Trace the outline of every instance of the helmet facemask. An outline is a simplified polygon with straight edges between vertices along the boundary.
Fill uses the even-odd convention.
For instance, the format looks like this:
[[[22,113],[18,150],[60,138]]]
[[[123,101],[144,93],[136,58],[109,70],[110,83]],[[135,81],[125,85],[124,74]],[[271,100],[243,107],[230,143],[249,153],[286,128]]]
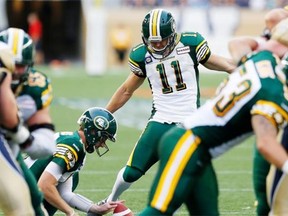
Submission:
[[[87,128],[84,128],[84,134],[86,138],[87,148],[86,146],[86,151],[91,154],[91,152],[92,154],[95,150],[99,157],[100,157],[107,153],[109,150],[108,146],[106,144],[106,140],[109,138],[101,134],[101,131],[96,131],[95,129],[87,130]],[[101,149],[104,148],[104,150]]]
[[[149,53],[156,59],[162,59],[168,56],[173,50],[175,46],[176,36],[176,26],[175,21],[171,13],[161,9],[155,9],[150,12],[146,15],[144,20],[142,24],[142,38],[143,42],[146,46]],[[159,48],[156,47],[158,44]]]

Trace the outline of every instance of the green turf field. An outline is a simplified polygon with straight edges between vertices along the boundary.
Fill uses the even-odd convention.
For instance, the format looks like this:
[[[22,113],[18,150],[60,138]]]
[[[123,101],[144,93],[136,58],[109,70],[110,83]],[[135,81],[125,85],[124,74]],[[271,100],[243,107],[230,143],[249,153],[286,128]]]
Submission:
[[[128,74],[128,70],[118,70],[108,71],[104,76],[88,76],[80,66],[73,66],[73,67],[54,70],[46,68],[39,68],[43,71],[46,71],[52,82],[54,94],[54,99],[51,110],[57,131],[70,130],[76,130],[78,127],[76,123],[77,119],[86,108],[93,106],[105,106],[109,98],[117,88],[125,79]],[[80,174],[80,184],[76,191],[96,202],[106,197],[109,193],[112,187],[118,171],[125,163],[137,139],[149,116],[151,104],[151,99],[135,95],[123,109],[115,113],[117,119],[119,124],[119,129],[116,143],[109,143],[110,151],[104,156],[100,158],[96,155],[88,155],[86,165]],[[253,149],[252,147],[253,139],[250,140],[232,150],[220,158],[215,160],[214,163],[219,181],[220,196],[219,200],[220,206],[220,211],[222,215],[254,215],[255,209],[253,206],[254,200],[251,181],[252,153]],[[157,167],[157,164],[142,178],[123,194],[122,199],[126,200],[126,205],[136,214],[145,207],[150,185]],[[217,75],[211,74],[201,74],[200,82],[203,89],[211,89],[218,85],[225,75],[217,73]],[[186,208],[181,208],[176,215],[188,215]],[[147,82],[141,89],[148,90]],[[60,213],[57,215],[64,215]]]

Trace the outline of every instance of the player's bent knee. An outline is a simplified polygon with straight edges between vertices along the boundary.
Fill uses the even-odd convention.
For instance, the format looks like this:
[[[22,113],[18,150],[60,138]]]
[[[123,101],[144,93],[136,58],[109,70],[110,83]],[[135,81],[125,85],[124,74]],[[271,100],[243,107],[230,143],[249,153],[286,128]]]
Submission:
[[[140,170],[137,169],[132,167],[126,166],[125,170],[123,174],[123,179],[127,182],[134,182],[138,180],[143,174]]]

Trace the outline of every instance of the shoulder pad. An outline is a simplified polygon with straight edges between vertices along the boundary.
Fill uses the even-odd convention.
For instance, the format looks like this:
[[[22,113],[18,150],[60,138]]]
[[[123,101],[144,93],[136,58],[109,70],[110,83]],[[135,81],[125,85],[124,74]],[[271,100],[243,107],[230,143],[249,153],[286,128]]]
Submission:
[[[201,34],[197,32],[183,32],[182,34],[181,32],[180,42],[181,42],[185,45],[192,46],[196,46],[201,43],[201,42],[205,40]]]
[[[131,50],[129,58],[133,60],[133,61],[140,62],[145,60],[145,56],[147,52],[147,50],[146,46],[142,43],[132,48],[132,50]]]
[[[131,50],[129,58],[129,62],[130,70],[136,75],[141,77],[145,77],[146,76],[145,67],[145,56],[147,52],[147,48],[146,47],[143,43],[136,46]]]

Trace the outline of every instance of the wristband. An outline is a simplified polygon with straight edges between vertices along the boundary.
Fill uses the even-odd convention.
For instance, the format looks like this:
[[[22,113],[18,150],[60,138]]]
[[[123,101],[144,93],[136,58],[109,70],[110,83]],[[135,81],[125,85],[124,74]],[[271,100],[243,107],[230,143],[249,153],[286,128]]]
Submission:
[[[286,160],[283,165],[281,169],[283,172],[283,173],[288,174],[288,160]]]

